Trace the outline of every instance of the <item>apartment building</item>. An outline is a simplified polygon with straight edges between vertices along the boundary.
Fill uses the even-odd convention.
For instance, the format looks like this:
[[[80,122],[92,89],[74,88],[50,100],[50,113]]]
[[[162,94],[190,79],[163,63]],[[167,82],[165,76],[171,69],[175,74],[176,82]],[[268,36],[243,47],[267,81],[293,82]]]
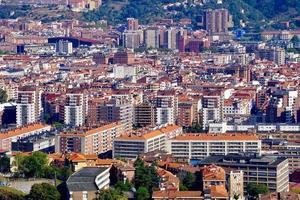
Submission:
[[[189,99],[184,100],[180,99],[178,105],[178,117],[177,124],[184,127],[188,127],[192,125],[195,120],[194,120],[196,116],[195,117],[195,113],[197,115],[198,114],[194,112],[194,106],[195,106],[193,102]]]
[[[139,20],[134,18],[127,18],[127,22],[128,30],[138,30],[139,28]]]
[[[214,126],[223,126],[225,132],[246,132],[250,130],[254,130],[256,132],[260,133],[260,136],[264,136],[262,137],[265,138],[269,135],[274,135],[274,138],[279,138],[291,140],[295,140],[300,138],[297,133],[298,132],[300,131],[300,125],[298,124],[291,124],[279,123],[275,123],[247,124],[228,124],[224,122],[220,123],[211,123],[209,127],[213,129],[212,130],[208,132],[214,132]],[[279,135],[282,135],[282,137],[279,137]]]
[[[17,99],[18,89],[18,84],[17,84],[12,81],[7,81],[1,80],[0,83],[0,88],[6,91],[7,96],[7,100],[13,100]]]
[[[266,122],[272,123],[281,122],[292,123],[298,121],[298,116],[299,104],[297,103],[299,100],[298,90],[290,90],[282,89],[284,90],[279,90],[275,91],[270,95],[270,99],[266,108]]]
[[[215,122],[219,122],[223,120],[223,98],[220,96],[216,95],[207,95],[202,97],[202,107],[201,111],[202,121],[202,125],[204,129],[207,129],[210,123]]]
[[[261,142],[257,135],[251,134],[240,134],[236,133],[234,134],[186,134],[175,137],[168,140],[166,144],[166,148],[167,152],[172,154],[174,157],[184,161],[193,160],[200,160],[211,155],[223,155],[239,153],[254,153],[261,154]]]
[[[105,103],[99,107],[99,118],[100,122],[114,122],[118,121],[125,126],[125,131],[130,131],[132,130],[133,122],[133,106],[131,102],[121,99],[117,98],[115,99],[111,99],[109,102]]]
[[[71,42],[62,40],[59,40],[57,44],[56,42],[56,51],[58,54],[65,55],[69,55],[73,53],[73,47]]]
[[[206,166],[203,167],[200,172],[202,181],[201,180],[202,186],[202,191],[206,191],[208,193],[205,195],[213,196],[214,192],[219,192],[224,195],[222,195],[221,199],[228,199],[228,195],[229,197],[226,187],[226,175],[225,170],[221,167],[220,167],[213,164],[212,165]],[[213,191],[216,190],[218,191]]]
[[[10,125],[15,125],[16,123],[16,103],[10,102],[8,103],[4,103],[0,104],[0,127],[8,127]]]
[[[244,99],[228,99],[224,100],[223,110],[223,114],[226,119],[226,117],[235,116],[249,116],[251,113],[251,109],[250,100]]]
[[[135,106],[134,109],[134,125],[138,127],[153,126],[154,128],[156,121],[156,114],[155,107],[148,102],[144,102],[140,104]]]
[[[34,123],[36,124],[29,124],[16,129],[1,133],[0,136],[0,149],[6,151],[11,151],[12,149],[12,144],[13,142],[17,142],[20,139],[30,136],[37,135],[43,132],[52,130],[50,125],[45,125],[38,123]]]
[[[289,172],[290,174],[299,169],[300,165],[300,149],[299,145],[295,144],[281,144],[277,145],[273,144],[270,146],[263,147],[264,153],[263,153],[264,155],[273,156],[279,156],[279,155],[283,157],[288,158],[289,164]]]
[[[157,120],[156,124],[158,125],[167,124],[175,124],[176,120],[177,120],[178,110],[178,98],[174,91],[158,91],[155,101],[156,113]]]
[[[151,27],[145,30],[145,42],[146,48],[159,48],[159,30],[156,28],[151,28]]]
[[[119,137],[114,140],[113,151],[113,157],[116,158],[135,159],[140,154],[149,152],[157,150],[166,150],[166,141],[171,138],[175,137],[182,134],[182,127],[175,125],[167,125],[169,126],[162,127],[158,129],[152,130],[147,130],[143,132],[129,134],[127,135],[123,135]]]
[[[230,171],[229,178],[229,194],[231,198],[229,199],[233,200],[235,195],[238,195],[238,200],[243,200],[245,199],[244,194],[244,179],[243,172],[242,170],[239,170],[235,171]]]
[[[88,105],[87,107],[88,102],[87,97],[84,93],[69,93],[65,96],[67,96],[66,101],[66,103],[64,107],[64,122],[66,125],[75,126],[81,126],[85,124],[85,120],[87,115],[87,111]]]
[[[128,30],[123,33],[123,46],[126,48],[130,48],[132,49],[139,48],[141,42],[140,35],[140,31],[136,30]]]
[[[76,153],[89,154],[99,154],[104,153],[110,150],[112,150],[113,140],[121,135],[124,131],[124,125],[115,122],[95,128],[87,130],[83,130],[77,129],[79,130],[69,131],[63,132],[57,135],[55,141],[55,152],[67,153],[72,152]]]
[[[222,34],[227,33],[229,28],[232,27],[233,23],[232,21],[232,17],[229,13],[227,9],[220,9],[212,10],[210,9],[206,11],[203,17],[203,21],[202,24],[210,35],[218,34]]]
[[[114,64],[133,64],[135,60],[135,54],[133,52],[129,51],[122,51],[120,50],[114,54],[113,61]]]
[[[289,178],[288,159],[281,157],[271,157],[263,156],[263,157],[247,155],[222,155],[218,156],[211,156],[206,158],[201,161],[200,166],[204,166],[208,165],[213,164],[232,170],[243,170],[244,185],[244,189],[246,189],[248,183],[266,184],[270,191],[285,192],[289,192]]]
[[[272,61],[278,65],[282,65],[285,64],[286,60],[286,53],[284,49],[277,47],[274,47],[270,48],[265,48],[259,49],[258,56],[262,59],[266,59]]]
[[[27,124],[34,123],[40,120],[42,113],[41,92],[38,88],[25,87],[18,90],[17,98],[16,102],[17,102],[16,110],[17,114],[17,126],[19,127]]]
[[[55,149],[55,135],[58,132],[54,129],[50,131],[45,131],[31,135],[25,137],[19,138],[15,141],[11,142],[11,150],[15,152],[29,152],[42,151],[48,153],[53,153]]]
[[[108,167],[86,167],[79,170],[81,171],[76,172],[70,176],[66,182],[66,184],[68,191],[68,199],[73,200],[92,200],[97,198],[97,194],[99,190],[106,189],[110,188],[109,187],[110,181],[109,177],[110,175],[109,170],[111,169]]]

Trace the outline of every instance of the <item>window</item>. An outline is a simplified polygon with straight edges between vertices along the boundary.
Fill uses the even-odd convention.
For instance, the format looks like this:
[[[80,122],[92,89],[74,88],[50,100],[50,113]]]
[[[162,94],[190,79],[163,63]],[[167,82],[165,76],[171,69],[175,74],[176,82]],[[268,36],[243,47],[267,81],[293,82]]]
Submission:
[[[73,192],[69,192],[69,197],[70,195],[69,200],[73,200]]]
[[[87,200],[88,198],[88,193],[84,191],[83,194],[83,200]]]

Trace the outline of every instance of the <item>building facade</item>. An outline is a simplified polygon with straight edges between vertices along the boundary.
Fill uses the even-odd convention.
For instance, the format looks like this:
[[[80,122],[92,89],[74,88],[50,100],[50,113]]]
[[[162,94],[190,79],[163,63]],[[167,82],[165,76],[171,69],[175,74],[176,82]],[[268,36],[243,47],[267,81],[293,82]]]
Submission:
[[[169,139],[182,134],[182,127],[174,125],[169,125],[155,130],[147,131],[143,133],[138,133],[126,135],[122,135],[114,140],[113,151],[113,157],[116,158],[135,159],[141,154],[157,150],[166,151],[166,141]]]
[[[63,132],[57,135],[55,141],[55,151],[62,153],[68,153],[70,152],[86,154],[99,154],[104,153],[110,150],[112,150],[113,140],[121,135],[124,131],[123,125],[118,123],[109,123],[111,124],[104,125],[100,127],[92,129],[85,131],[80,130],[76,131]]]
[[[68,95],[67,93],[66,103],[64,107],[64,122],[66,125],[75,126],[81,126],[85,124],[85,121],[87,113],[88,108],[87,103],[88,105],[88,100],[86,95],[82,93],[69,93]]]
[[[17,126],[19,127],[28,124],[36,122],[40,120],[42,115],[41,91],[39,89],[33,88],[23,88],[18,91],[17,104],[16,108],[17,116]]]
[[[229,13],[227,9],[220,9],[212,10],[210,9],[206,11],[203,18],[203,25],[205,29],[208,33],[210,35],[218,34],[222,34],[227,33],[229,28],[232,27],[233,23],[232,21],[232,17]]]
[[[211,155],[222,155],[242,153],[254,153],[261,154],[261,142],[257,136],[252,134],[187,134],[178,136],[167,141],[167,152],[172,154],[175,158],[186,161],[191,160],[200,160]]]
[[[99,107],[99,118],[101,122],[114,122],[118,121],[125,126],[125,131],[130,131],[132,130],[133,122],[133,107],[132,103],[125,100],[116,98],[104,104]]]
[[[285,192],[289,192],[289,171],[288,167],[289,167],[287,158],[279,157],[271,157],[263,156],[263,157],[247,155],[229,155],[225,156],[211,156],[206,158],[202,160],[200,166],[203,166],[211,164],[215,164],[224,168],[227,168],[231,170],[243,170],[244,190],[249,183],[264,184],[268,187],[270,191]]]
[[[18,128],[14,130],[8,131],[0,134],[0,149],[6,151],[11,151],[12,149],[12,142],[17,142],[17,140],[28,137],[29,136],[39,135],[40,133],[51,130],[51,126],[49,125],[44,125],[39,123],[35,123],[33,124],[29,124],[25,126]]]
[[[109,172],[110,168],[108,166],[107,168],[103,167],[86,167],[71,175],[66,182],[67,187],[68,191],[68,199],[73,200],[92,200],[97,198],[97,194],[99,190],[106,189],[110,188],[109,187],[110,180],[109,178],[110,174]]]

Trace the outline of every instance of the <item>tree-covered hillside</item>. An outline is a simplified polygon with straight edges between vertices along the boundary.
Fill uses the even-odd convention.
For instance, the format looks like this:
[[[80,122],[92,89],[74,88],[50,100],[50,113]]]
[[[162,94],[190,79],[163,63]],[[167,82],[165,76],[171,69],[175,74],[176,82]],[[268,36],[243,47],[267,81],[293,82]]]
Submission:
[[[300,16],[300,1],[298,0],[244,0],[244,2],[263,13],[267,18],[280,17],[286,17],[296,15]],[[285,14],[285,16],[280,16],[278,15],[283,15],[281,14]]]
[[[203,5],[199,4],[194,4],[193,0],[189,0],[187,4],[182,0],[114,0],[107,0],[103,2],[103,6],[98,10],[93,12],[85,13],[84,18],[92,21],[101,19],[105,19],[114,24],[125,22],[127,17],[134,17],[139,19],[143,23],[153,22],[161,18],[167,18],[178,19],[186,17],[191,18],[195,25],[198,16],[202,15],[205,9],[212,8],[227,8],[233,16],[234,22],[236,27],[240,27],[244,22],[247,27],[256,29],[268,27],[276,28],[278,23],[287,20],[292,21],[292,27],[300,26],[299,22],[300,12],[300,0],[223,0],[223,4],[217,4],[215,0],[209,1]],[[170,6],[171,3],[177,3]]]

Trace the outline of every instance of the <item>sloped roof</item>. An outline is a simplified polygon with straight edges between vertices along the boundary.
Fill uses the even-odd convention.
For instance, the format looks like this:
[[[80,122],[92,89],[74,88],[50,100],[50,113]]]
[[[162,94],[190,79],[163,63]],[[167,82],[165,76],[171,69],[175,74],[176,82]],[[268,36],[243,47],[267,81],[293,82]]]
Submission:
[[[66,183],[69,191],[97,191],[98,189],[95,183],[95,178],[109,168],[101,167],[85,167],[87,168],[83,168],[77,172],[70,176]]]

